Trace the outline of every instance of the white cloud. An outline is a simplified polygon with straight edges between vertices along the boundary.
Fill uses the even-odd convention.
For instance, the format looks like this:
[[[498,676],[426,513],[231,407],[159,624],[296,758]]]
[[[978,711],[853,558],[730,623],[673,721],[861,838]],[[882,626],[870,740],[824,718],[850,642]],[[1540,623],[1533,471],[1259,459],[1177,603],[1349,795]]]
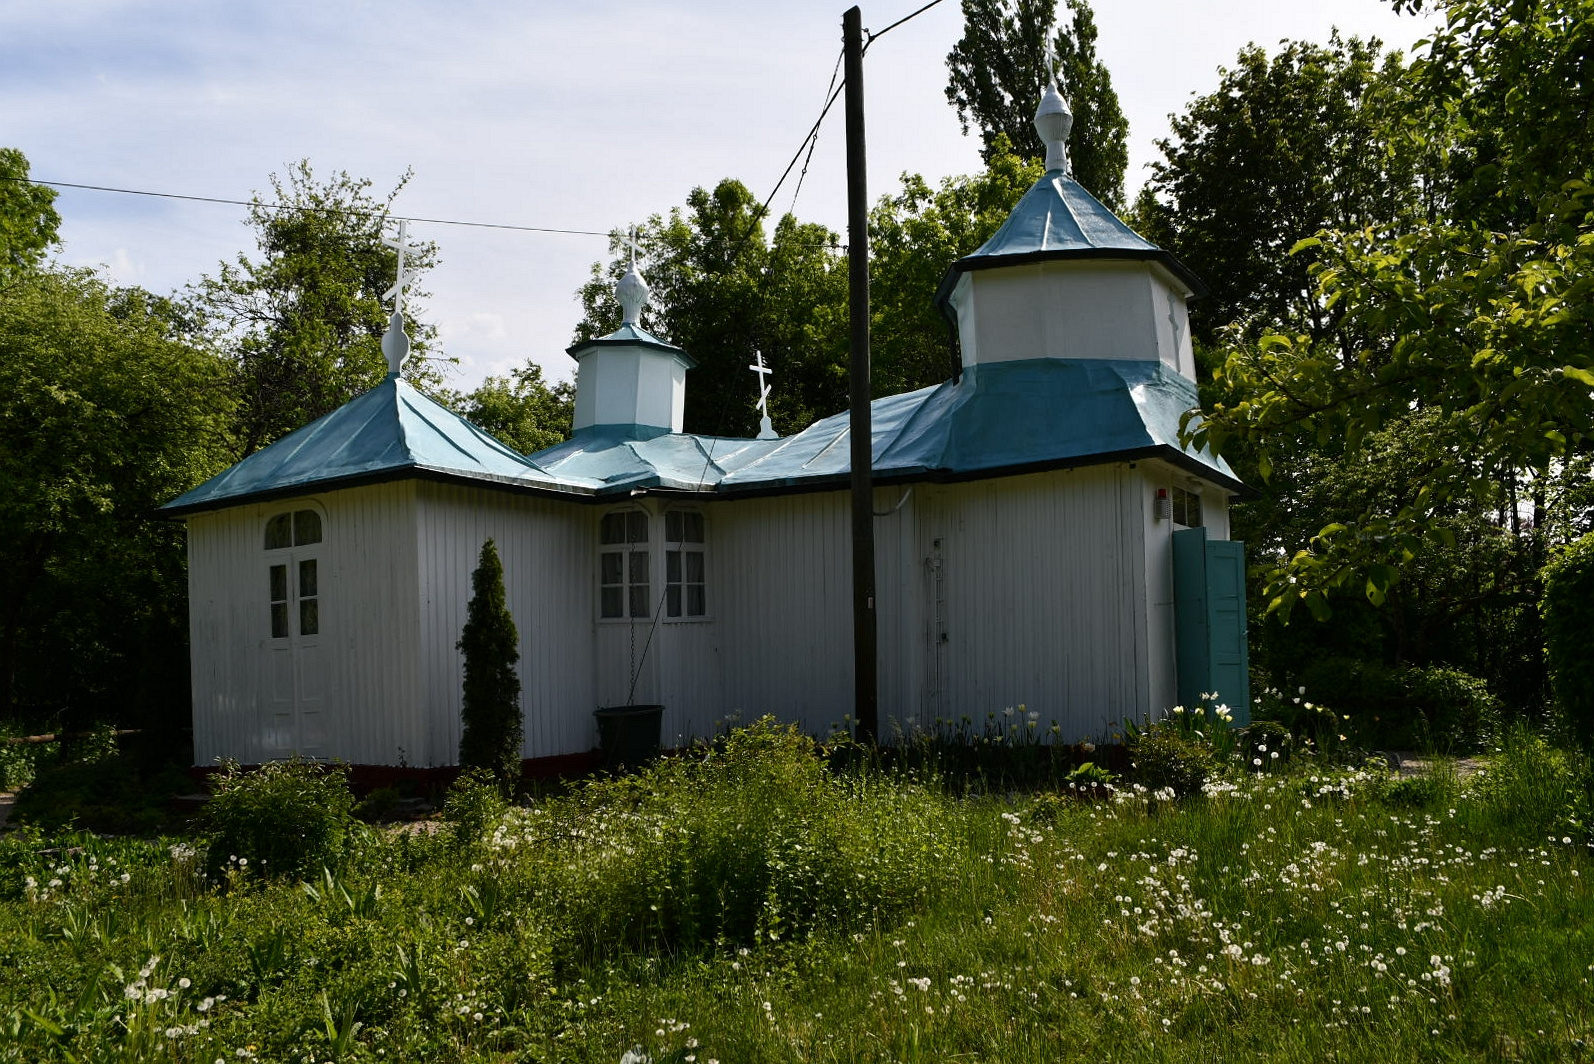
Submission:
[[[840,4],[801,0],[773,6],[694,0],[644,5],[607,0],[571,5],[420,2],[329,4],[316,0],[66,0],[0,7],[0,141],[28,153],[35,177],[243,199],[291,161],[309,157],[321,174],[344,169],[385,189],[410,165],[417,175],[398,201],[402,212],[421,216],[605,231],[679,205],[691,188],[734,175],[761,196],[768,193],[820,109],[840,46]],[[1332,24],[1403,44],[1422,35],[1416,22],[1396,19],[1382,0],[1118,0],[1096,4],[1100,46],[1131,122],[1131,186],[1139,182],[1169,113],[1216,84],[1215,69],[1252,39],[1268,44],[1282,36],[1325,40]],[[603,238],[424,227],[442,249],[428,308],[468,383],[535,357],[555,379],[568,379],[572,366],[563,352],[581,312],[572,295],[607,248]],[[978,167],[977,143],[961,136],[944,94],[944,57],[962,30],[958,4],[944,3],[874,42],[866,67],[870,185],[876,197],[891,190],[904,169],[939,178]],[[108,263],[117,280],[169,291],[214,270],[219,259],[254,249],[240,208],[68,191],[59,200],[71,260]],[[796,208],[801,216],[844,230],[843,132],[839,105],[827,122]],[[865,25],[881,27],[920,5],[896,0],[866,9]],[[794,186],[788,181],[772,206],[788,210]]]

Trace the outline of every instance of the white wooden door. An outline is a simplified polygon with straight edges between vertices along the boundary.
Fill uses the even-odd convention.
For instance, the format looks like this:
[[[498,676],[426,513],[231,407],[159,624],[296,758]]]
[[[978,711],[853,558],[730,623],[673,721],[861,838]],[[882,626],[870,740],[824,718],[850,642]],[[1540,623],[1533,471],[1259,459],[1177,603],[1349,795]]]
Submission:
[[[314,757],[324,756],[326,741],[324,717],[326,671],[321,633],[322,576],[319,551],[299,549],[292,552],[274,552],[268,562],[271,635],[269,642],[267,677],[268,722],[263,744],[269,757],[285,757],[297,754]]]

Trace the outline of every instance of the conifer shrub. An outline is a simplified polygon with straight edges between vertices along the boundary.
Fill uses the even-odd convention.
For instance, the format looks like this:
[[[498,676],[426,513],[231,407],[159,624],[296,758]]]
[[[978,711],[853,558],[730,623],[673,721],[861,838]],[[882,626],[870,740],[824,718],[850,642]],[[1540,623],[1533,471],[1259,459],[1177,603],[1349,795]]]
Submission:
[[[472,594],[462,635],[457,645],[464,658],[462,721],[459,760],[462,768],[481,768],[491,772],[506,796],[520,777],[523,724],[519,699],[522,686],[515,668],[519,660],[517,631],[506,602],[503,568],[494,541],[489,538],[482,547],[479,563],[472,576]]]
[[[323,867],[337,865],[352,827],[354,799],[341,768],[298,757],[270,763],[247,773],[234,761],[224,761],[219,775],[213,781],[214,798],[205,806],[208,873],[217,880],[233,869],[251,875],[303,879],[318,875]]]
[[[1554,700],[1567,726],[1585,750],[1594,751],[1594,654],[1589,651],[1594,645],[1594,533],[1587,534],[1562,549],[1543,570],[1543,594],[1539,605],[1544,632],[1546,661]]]

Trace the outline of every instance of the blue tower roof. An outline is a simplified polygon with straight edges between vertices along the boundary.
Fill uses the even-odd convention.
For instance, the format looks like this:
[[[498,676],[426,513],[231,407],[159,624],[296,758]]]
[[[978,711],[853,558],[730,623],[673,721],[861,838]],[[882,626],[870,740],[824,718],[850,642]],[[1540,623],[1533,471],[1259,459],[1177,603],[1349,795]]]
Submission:
[[[953,263],[936,293],[936,303],[944,307],[961,275],[969,271],[1015,265],[1035,261],[1078,259],[1148,260],[1161,264],[1198,295],[1206,293],[1205,285],[1172,255],[1141,237],[1063,170],[1050,170],[1028,190],[1000,228],[979,249]]]

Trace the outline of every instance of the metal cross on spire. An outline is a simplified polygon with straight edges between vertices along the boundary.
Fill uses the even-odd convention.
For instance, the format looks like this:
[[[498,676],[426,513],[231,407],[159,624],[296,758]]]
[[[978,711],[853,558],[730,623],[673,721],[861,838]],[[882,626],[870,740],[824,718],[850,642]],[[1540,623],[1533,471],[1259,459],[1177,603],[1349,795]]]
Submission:
[[[767,404],[770,388],[768,379],[773,370],[765,365],[761,350],[755,350],[755,363],[747,367],[757,375],[760,393],[756,407],[761,415],[760,429],[757,439],[774,439],[778,438],[772,427],[772,422],[768,414]]]
[[[640,326],[640,314],[648,299],[649,289],[643,277],[636,267],[636,259],[638,252],[643,250],[637,242],[635,226],[630,226],[627,236],[617,236],[620,244],[629,249],[629,268],[617,284],[616,297],[622,308],[622,325]]]
[[[410,349],[410,339],[404,331],[404,301],[406,288],[422,273],[421,269],[407,269],[405,259],[410,248],[407,237],[407,220],[400,219],[396,239],[381,238],[384,245],[396,249],[397,257],[395,284],[382,295],[382,300],[393,299],[393,311],[381,344],[391,374],[399,374]]]
[[[393,239],[383,238],[383,244],[396,250],[397,255],[396,276],[395,284],[386,291],[382,299],[394,299],[394,312],[402,314],[404,310],[404,298],[407,287],[421,275],[421,269],[406,269],[406,254],[411,250],[407,238],[407,219],[400,219],[397,236]]]
[[[635,270],[636,260],[637,255],[642,249],[636,240],[637,232],[635,225],[630,225],[625,235],[619,237],[620,243],[629,250],[629,269]]]

